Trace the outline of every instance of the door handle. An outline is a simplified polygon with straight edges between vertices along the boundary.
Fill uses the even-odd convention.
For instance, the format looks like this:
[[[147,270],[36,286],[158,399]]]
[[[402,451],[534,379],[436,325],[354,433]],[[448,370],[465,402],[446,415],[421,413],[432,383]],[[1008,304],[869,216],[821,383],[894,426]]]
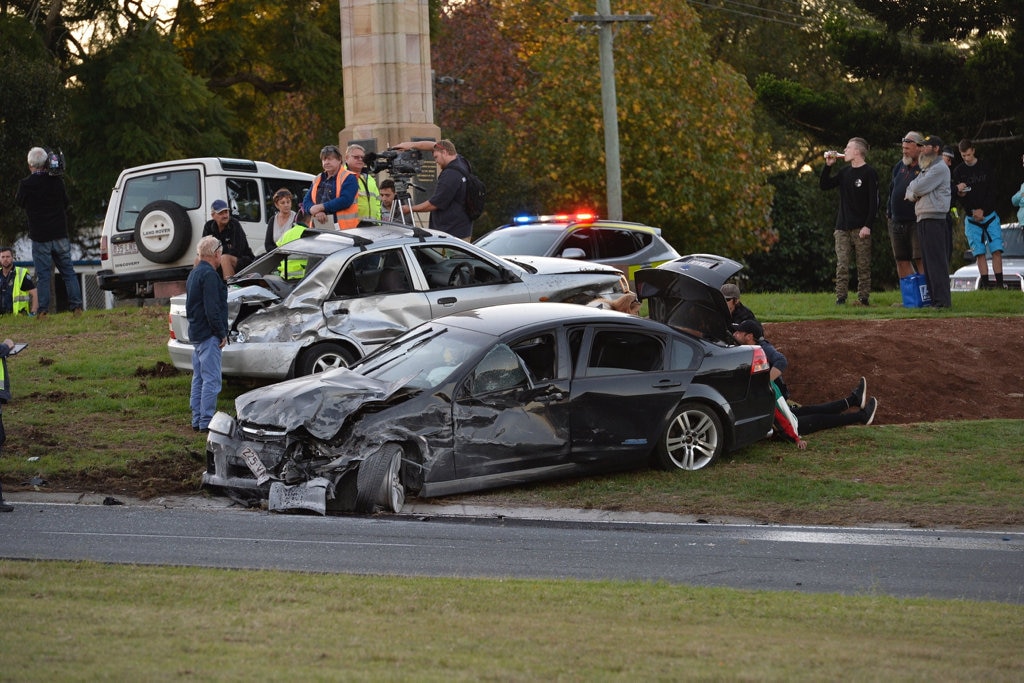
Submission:
[[[349,309],[344,307],[332,310],[332,315],[349,315]]]
[[[665,388],[672,388],[681,386],[681,382],[668,379],[663,379],[653,384],[652,387],[656,389]]]
[[[437,303],[440,305],[454,305],[459,300],[455,297],[443,297],[438,299]]]

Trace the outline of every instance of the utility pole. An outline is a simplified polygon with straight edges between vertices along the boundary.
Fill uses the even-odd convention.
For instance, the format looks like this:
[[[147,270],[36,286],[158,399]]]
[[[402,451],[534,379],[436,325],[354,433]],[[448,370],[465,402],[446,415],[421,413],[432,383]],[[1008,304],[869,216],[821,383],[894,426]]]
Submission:
[[[621,190],[621,170],[617,114],[617,100],[614,68],[613,43],[615,24],[622,22],[639,22],[648,24],[654,20],[654,15],[611,15],[610,0],[597,0],[596,15],[572,15],[572,21],[590,23],[599,34],[599,49],[606,164],[606,189],[608,218],[614,220],[622,220],[623,216]],[[583,23],[580,23],[581,33],[586,31]],[[645,30],[651,28],[645,25]]]

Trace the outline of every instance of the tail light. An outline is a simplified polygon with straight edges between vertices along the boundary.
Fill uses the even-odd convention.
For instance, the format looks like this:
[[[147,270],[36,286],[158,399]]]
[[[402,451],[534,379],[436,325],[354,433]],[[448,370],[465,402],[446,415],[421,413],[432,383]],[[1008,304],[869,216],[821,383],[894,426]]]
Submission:
[[[176,336],[173,329],[172,321],[172,317],[170,313],[168,315],[168,322],[169,336],[171,340],[175,340]],[[762,358],[764,355],[762,351]]]
[[[759,346],[753,346],[753,358],[751,366],[751,375],[761,372],[769,371],[770,367],[763,349]]]
[[[101,236],[100,247],[100,260],[105,261],[109,259],[108,242],[108,237],[104,235],[105,236]]]

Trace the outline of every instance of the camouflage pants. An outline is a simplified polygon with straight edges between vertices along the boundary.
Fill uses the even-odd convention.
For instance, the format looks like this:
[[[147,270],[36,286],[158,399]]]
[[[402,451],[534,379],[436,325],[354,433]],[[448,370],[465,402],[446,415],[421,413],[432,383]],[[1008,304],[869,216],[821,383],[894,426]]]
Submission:
[[[855,254],[856,269],[858,278],[857,296],[859,300],[868,301],[871,290],[871,237],[860,238],[858,229],[853,230],[835,230],[834,234],[836,258],[837,258],[835,288],[836,298],[846,300],[848,293],[850,270],[850,264]]]

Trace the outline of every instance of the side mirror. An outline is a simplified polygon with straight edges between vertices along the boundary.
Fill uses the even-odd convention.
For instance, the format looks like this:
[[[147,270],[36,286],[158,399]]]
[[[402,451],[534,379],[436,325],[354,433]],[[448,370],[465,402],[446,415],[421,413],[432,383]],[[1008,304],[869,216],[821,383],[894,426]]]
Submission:
[[[563,258],[572,259],[586,259],[586,254],[584,250],[578,247],[568,247],[559,255]]]

